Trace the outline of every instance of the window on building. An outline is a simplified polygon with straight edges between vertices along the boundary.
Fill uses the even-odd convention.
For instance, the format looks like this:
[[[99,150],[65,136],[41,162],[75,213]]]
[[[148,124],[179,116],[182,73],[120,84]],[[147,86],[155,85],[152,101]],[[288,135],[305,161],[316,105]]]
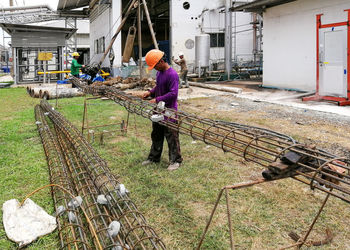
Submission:
[[[94,41],[94,50],[97,55],[99,52],[98,39],[97,39],[95,40]]]
[[[210,47],[224,47],[225,45],[225,34],[223,33],[211,33],[209,34],[210,36]]]
[[[105,37],[104,36],[100,38],[99,39],[99,43],[98,41],[99,49],[99,53],[104,53],[105,49]]]

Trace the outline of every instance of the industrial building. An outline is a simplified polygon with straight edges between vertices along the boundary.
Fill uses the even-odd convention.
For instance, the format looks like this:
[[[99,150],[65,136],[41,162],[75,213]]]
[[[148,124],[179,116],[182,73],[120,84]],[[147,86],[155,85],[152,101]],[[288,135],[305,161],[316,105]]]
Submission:
[[[11,36],[11,46],[13,50],[13,54],[14,80],[15,84],[35,82],[41,82],[43,78],[38,75],[38,71],[61,71],[64,69],[63,64],[64,57],[63,56],[63,50],[66,40],[70,38],[76,31],[76,29],[62,28],[28,25],[12,24],[0,23],[0,27]],[[38,60],[38,54],[41,52],[52,52],[53,58],[45,64],[43,61]],[[57,74],[53,76],[52,80],[60,80],[64,76]]]
[[[38,73],[44,70],[43,63],[37,60],[38,52],[52,52],[54,56],[52,60],[48,62],[47,70],[52,71],[69,69],[72,58],[71,53],[78,50],[82,55],[79,59],[79,63],[86,64],[89,62],[89,24],[88,20],[84,20],[87,16],[83,10],[77,11],[55,11],[47,5],[33,5],[31,6],[23,6],[0,8],[0,19],[1,27],[7,33],[3,33],[3,43],[11,46],[10,54],[14,54],[8,60],[13,59],[13,71],[15,85],[25,83],[39,83],[44,81],[43,75],[38,75]],[[48,79],[57,80],[61,79],[65,76],[57,74],[48,75]],[[9,42],[8,38],[12,39]]]
[[[73,38],[74,37],[72,49],[75,51],[79,52],[80,56],[79,61],[82,64],[87,64],[89,63],[90,53],[89,28],[89,21],[84,19],[77,19],[76,22],[76,27],[77,31],[73,34],[71,38]],[[50,22],[42,23],[37,23],[36,25],[51,27],[55,27],[62,28],[66,26],[65,21],[63,20],[55,20]],[[65,68],[70,68],[69,64],[71,60],[71,55],[72,51],[68,51],[68,62],[67,60],[68,65],[66,65],[65,64]],[[66,64],[66,60],[65,63]]]
[[[329,95],[339,97],[347,97],[350,89],[348,73],[349,71],[347,47],[349,40],[347,34],[348,26],[344,24],[347,23],[349,14],[347,10],[350,9],[350,1],[346,0],[332,0],[334,1],[320,0],[316,1],[310,0],[304,0],[292,1],[289,0],[285,1],[255,1],[233,8],[236,11],[258,12],[262,13],[264,22],[263,38],[264,46],[263,56],[264,60],[263,86],[268,87],[274,87],[286,89],[295,89],[305,91],[315,91],[318,89],[320,95]],[[330,24],[328,28],[316,29],[321,24]],[[331,25],[344,22],[342,26]]]
[[[176,57],[180,51],[183,52],[191,69],[193,69],[195,58],[195,36],[203,34],[209,34],[210,38],[210,56],[209,60],[211,65],[223,64],[225,56],[224,50],[225,44],[225,15],[224,11],[225,1],[162,1],[149,1],[148,7],[153,27],[160,49],[165,51],[169,60],[172,56]],[[128,1],[113,0],[100,3],[96,1],[81,1],[69,0],[71,1],[60,0],[58,6],[58,10],[66,10],[89,5],[91,10],[89,18],[90,20],[90,34],[91,62],[98,62],[101,58],[106,47],[121,21],[122,11],[126,9]],[[232,20],[231,31],[233,44],[232,45],[232,55],[233,61],[242,63],[260,60],[256,57],[261,54],[261,47],[257,45],[260,38],[262,37],[258,29],[259,21],[254,13],[238,13],[232,13]],[[121,34],[116,39],[112,47],[114,52],[115,58],[113,63],[113,67],[120,67],[122,64],[122,57],[129,28],[136,24],[136,14],[131,14],[123,27]],[[153,47],[151,34],[147,23],[145,13],[141,12],[142,24],[142,41],[143,55]],[[133,59],[138,58],[138,43],[136,38],[132,55]],[[110,62],[108,58],[104,58],[103,66],[110,66]],[[244,3],[244,1],[235,3]]]

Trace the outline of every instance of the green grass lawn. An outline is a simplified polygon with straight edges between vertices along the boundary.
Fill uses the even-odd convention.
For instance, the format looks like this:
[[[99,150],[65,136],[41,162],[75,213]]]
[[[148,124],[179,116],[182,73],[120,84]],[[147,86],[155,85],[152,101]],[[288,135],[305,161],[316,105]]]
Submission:
[[[193,143],[191,138],[181,135],[180,139],[184,163],[178,171],[167,172],[167,150],[165,146],[161,163],[145,167],[140,164],[146,159],[150,146],[151,121],[130,114],[129,130],[126,135],[118,133],[105,137],[105,145],[99,145],[98,137],[92,145],[108,163],[111,170],[130,191],[131,197],[150,223],[154,227],[169,249],[192,249],[196,247],[221,187],[231,184],[247,181],[261,176],[262,168],[231,154],[225,154],[220,150],[200,142]],[[292,230],[300,234],[304,233],[324,198],[323,194],[311,192],[308,187],[292,180],[282,180],[242,190],[230,192],[230,204],[236,249],[275,249],[292,243],[287,234]],[[34,116],[34,106],[40,101],[27,96],[25,89],[0,89],[0,203],[15,198],[20,200],[33,190],[49,183],[48,168],[39,136],[36,128]],[[323,238],[325,229],[330,228],[336,236],[333,243],[316,249],[350,249],[350,212],[349,205],[331,197],[310,238]],[[225,204],[222,198],[202,249],[229,249],[229,236]],[[111,101],[91,100],[89,108],[90,125],[106,124],[126,120],[127,114],[125,110]],[[59,99],[59,110],[63,115],[80,129],[82,120],[84,98]],[[57,232],[37,240],[27,249],[58,249],[58,241]],[[49,190],[44,190],[31,198],[49,213],[53,214],[53,204]],[[15,249],[16,245],[7,239],[2,223],[0,223],[0,249]],[[186,110],[185,106],[180,106],[181,110]]]

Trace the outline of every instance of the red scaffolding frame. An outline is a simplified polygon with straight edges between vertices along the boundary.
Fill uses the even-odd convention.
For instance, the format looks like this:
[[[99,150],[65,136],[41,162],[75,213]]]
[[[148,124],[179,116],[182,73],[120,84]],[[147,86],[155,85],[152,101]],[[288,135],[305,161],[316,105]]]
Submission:
[[[326,100],[333,101],[337,102],[339,106],[350,105],[350,73],[349,75],[350,69],[350,14],[350,9],[347,9],[348,15],[347,21],[343,22],[334,23],[328,24],[322,24],[321,19],[322,14],[316,15],[316,49],[317,47],[316,54],[317,63],[316,72],[316,91],[315,95],[307,97],[302,98],[303,101],[309,101]],[[347,26],[347,97],[324,96],[319,94],[319,82],[320,76],[319,78],[320,72],[319,65],[320,61],[319,54],[319,30],[323,28],[328,28],[337,27],[339,26]]]

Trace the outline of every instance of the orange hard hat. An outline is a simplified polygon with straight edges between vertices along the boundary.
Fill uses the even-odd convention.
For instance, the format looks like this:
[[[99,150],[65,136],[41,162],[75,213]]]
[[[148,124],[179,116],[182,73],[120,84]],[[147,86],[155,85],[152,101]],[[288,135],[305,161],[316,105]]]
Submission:
[[[145,58],[146,62],[149,67],[147,68],[151,71],[160,60],[164,55],[164,52],[161,51],[157,49],[152,49],[146,54]]]

